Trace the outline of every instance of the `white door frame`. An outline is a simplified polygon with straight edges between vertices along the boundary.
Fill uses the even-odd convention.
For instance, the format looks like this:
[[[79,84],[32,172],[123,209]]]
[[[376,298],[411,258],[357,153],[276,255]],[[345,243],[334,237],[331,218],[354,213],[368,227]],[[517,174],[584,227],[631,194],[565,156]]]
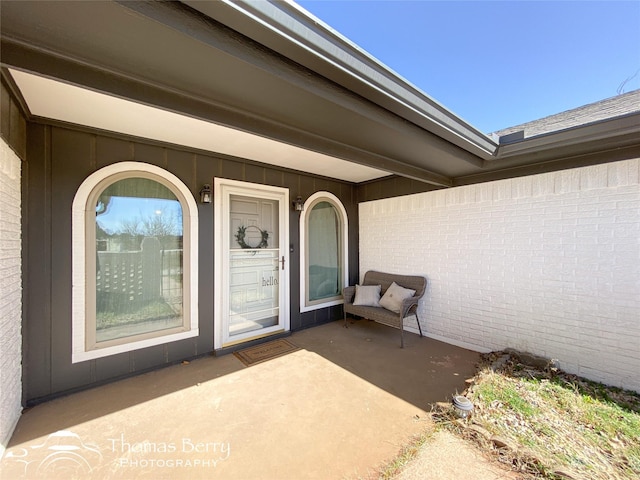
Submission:
[[[289,300],[290,296],[289,264],[289,190],[285,188],[251,183],[220,178],[214,178],[214,349],[219,349],[276,333],[290,330]],[[280,320],[277,327],[273,327],[257,332],[255,336],[231,341],[229,338],[226,318],[229,311],[229,275],[230,269],[228,253],[231,247],[229,227],[230,223],[230,199],[231,195],[272,199],[278,201],[279,209],[279,244],[280,254],[284,261],[284,270],[280,270],[279,307]]]

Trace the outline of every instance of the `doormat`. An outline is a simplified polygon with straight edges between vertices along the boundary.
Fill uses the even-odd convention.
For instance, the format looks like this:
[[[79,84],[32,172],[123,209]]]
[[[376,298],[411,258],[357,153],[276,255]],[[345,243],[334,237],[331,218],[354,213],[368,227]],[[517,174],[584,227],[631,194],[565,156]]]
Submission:
[[[285,339],[279,339],[268,343],[255,346],[234,352],[234,354],[244,365],[249,366],[269,360],[299,350],[297,346]]]

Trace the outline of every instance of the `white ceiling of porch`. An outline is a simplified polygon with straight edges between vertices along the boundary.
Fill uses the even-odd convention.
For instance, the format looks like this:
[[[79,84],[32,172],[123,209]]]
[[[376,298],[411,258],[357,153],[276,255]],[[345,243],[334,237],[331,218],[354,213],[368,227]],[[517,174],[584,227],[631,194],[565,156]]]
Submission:
[[[357,183],[387,176],[387,172],[347,161],[209,122],[108,95],[12,69],[10,71],[32,114],[36,116],[133,136],[244,158],[272,165],[351,182]]]

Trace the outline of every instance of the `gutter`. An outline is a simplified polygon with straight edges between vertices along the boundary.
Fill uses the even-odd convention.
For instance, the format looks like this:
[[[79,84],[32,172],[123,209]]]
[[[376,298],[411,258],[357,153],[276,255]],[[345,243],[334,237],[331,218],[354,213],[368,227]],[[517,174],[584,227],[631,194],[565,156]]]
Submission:
[[[210,3],[193,0],[183,0],[183,3],[205,15],[224,24],[245,36],[298,63],[423,129],[432,133],[480,158],[482,163],[473,165],[487,171],[527,164],[534,164],[564,157],[637,145],[640,137],[640,111],[630,114],[530,137],[515,135],[508,139],[484,134],[449,110],[375,58],[291,0],[218,0]]]
[[[212,2],[186,0],[182,3],[254,40],[358,94],[370,101],[465,150],[487,161],[495,155],[498,145],[496,141],[457,116],[369,54],[290,0],[276,2],[256,0],[219,0]]]
[[[587,152],[594,153],[600,151],[625,148],[631,146],[637,146],[640,142],[640,111],[608,119],[601,120],[578,126],[529,137],[519,138],[515,137],[514,141],[508,141],[513,134],[501,137],[501,141],[495,157],[485,160],[483,168],[494,167],[502,168],[525,162],[531,163],[530,159],[541,161],[556,157],[566,157]]]

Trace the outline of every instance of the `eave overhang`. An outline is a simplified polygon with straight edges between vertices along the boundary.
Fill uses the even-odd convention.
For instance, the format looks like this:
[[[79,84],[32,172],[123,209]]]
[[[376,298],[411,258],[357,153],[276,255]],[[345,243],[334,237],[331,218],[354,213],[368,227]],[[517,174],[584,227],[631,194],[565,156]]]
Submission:
[[[188,0],[179,2],[3,2],[1,40],[2,66],[246,133],[319,154],[328,162],[333,158],[375,170],[369,180],[393,174],[443,187],[469,182],[574,166],[635,155],[640,147],[640,118],[638,113],[501,145],[498,141],[478,131],[333,30],[291,2],[220,0],[208,3]],[[298,169],[304,171],[310,164],[301,162]],[[269,163],[269,157],[252,159]],[[335,169],[334,178],[340,178],[340,169]]]
[[[506,165],[510,162],[515,162],[519,159],[525,159],[535,155],[542,159],[546,157],[552,157],[557,155],[559,150],[570,149],[573,154],[601,149],[619,148],[638,143],[640,136],[640,112],[628,114],[575,127],[527,138],[520,141],[508,144],[500,145],[494,158],[490,160],[492,164]]]
[[[333,29],[290,1],[269,2],[257,1],[220,0],[213,2],[186,0],[184,3],[283,55],[364,97],[369,100],[481,158],[487,159],[494,155],[497,147],[495,141],[453,113]]]
[[[379,170],[381,175],[394,174],[441,186],[451,186],[451,174],[482,165],[482,158],[353,91],[274,51],[184,4],[164,2],[7,2],[2,9],[2,65],[132,101],[222,125]]]
[[[640,111],[620,116],[530,137],[500,145],[493,159],[485,160],[481,170],[454,178],[454,185],[460,185],[533,174],[556,170],[580,167],[640,157]]]

